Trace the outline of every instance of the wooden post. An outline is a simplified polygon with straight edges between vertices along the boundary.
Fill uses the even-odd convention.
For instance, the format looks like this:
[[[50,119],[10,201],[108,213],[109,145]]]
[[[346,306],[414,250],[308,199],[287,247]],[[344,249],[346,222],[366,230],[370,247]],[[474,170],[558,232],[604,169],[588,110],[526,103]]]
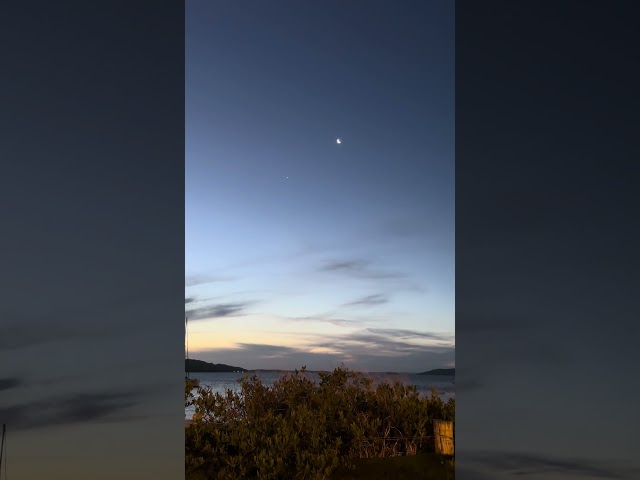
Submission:
[[[203,418],[203,417],[202,413],[194,413],[191,419],[185,419],[185,427],[187,427],[196,423]]]
[[[453,456],[454,452],[453,423],[452,421],[434,420],[435,451],[439,454]]]

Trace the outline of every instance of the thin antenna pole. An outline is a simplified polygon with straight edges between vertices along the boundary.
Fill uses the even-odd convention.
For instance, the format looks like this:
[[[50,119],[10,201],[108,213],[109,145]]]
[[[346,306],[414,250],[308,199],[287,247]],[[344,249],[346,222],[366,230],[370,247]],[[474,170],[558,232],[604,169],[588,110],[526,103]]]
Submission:
[[[6,424],[3,424],[2,433],[2,438],[0,446],[0,478],[2,474],[2,463],[4,452],[5,439],[6,431]],[[6,461],[5,463],[5,478],[6,476]]]
[[[188,317],[185,317],[185,326],[186,346],[186,357],[187,359],[186,364],[186,368],[187,378],[189,378],[189,348],[188,327]]]

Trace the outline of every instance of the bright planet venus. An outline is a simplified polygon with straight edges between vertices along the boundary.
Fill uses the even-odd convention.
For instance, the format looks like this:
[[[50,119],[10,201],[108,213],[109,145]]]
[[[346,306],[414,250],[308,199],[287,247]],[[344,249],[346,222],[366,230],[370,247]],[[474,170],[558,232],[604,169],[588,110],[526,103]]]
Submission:
[[[337,138],[336,141],[337,144],[341,144],[342,143],[340,138]]]

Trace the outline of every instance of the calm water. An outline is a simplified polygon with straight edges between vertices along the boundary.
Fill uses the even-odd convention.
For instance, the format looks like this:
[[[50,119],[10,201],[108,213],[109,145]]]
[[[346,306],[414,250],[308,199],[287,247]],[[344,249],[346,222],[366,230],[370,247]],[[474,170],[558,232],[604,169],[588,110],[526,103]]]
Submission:
[[[430,388],[433,387],[440,393],[441,398],[445,401],[452,397],[455,397],[455,381],[454,376],[434,376],[410,374],[395,374],[371,373],[367,375],[373,379],[375,383],[385,381],[391,382],[398,380],[406,384],[412,384],[416,386],[419,392],[428,395],[430,394]],[[210,388],[215,392],[223,393],[228,389],[236,391],[240,390],[238,380],[242,378],[243,373],[197,373],[189,375],[193,378],[198,378],[202,387],[206,386]],[[283,373],[277,372],[261,372],[257,374],[264,385],[271,385],[281,377]],[[193,407],[188,407],[185,411],[186,418],[191,418],[194,412]],[[319,379],[318,375],[313,373],[307,373],[309,379]]]

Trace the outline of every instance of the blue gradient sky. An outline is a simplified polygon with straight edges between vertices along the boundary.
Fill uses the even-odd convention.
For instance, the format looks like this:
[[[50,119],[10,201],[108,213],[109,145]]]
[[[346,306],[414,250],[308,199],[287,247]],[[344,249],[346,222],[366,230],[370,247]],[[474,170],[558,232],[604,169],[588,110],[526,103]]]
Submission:
[[[454,3],[449,1],[409,2],[211,2],[200,0],[187,2],[186,91],[186,205],[185,308],[190,319],[189,340],[193,358],[251,368],[291,369],[305,365],[312,369],[332,368],[340,364],[372,371],[420,371],[454,364]]]

